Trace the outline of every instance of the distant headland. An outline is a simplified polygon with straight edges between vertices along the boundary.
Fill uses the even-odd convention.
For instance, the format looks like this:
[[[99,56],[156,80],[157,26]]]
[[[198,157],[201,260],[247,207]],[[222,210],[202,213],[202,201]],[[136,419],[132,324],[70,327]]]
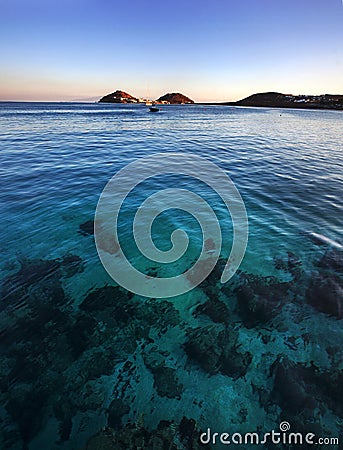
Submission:
[[[114,92],[106,95],[99,100],[99,102],[106,103],[145,103],[152,100],[142,98],[138,98],[131,95],[121,90],[118,90]],[[163,104],[192,104],[195,102],[181,93],[168,93],[155,100],[154,99],[154,103]]]
[[[214,105],[241,106],[250,107],[264,107],[287,108],[312,109],[326,109],[343,110],[343,95],[328,94],[320,95],[302,95],[284,94],[276,92],[268,92],[264,93],[257,93],[236,102],[216,102],[196,103],[188,97],[180,93],[168,93],[153,101],[154,103],[161,104],[191,104]],[[152,102],[148,99],[135,97],[121,90],[116,91],[106,95],[99,100],[99,102],[106,103],[141,103]]]
[[[319,95],[299,95],[285,94],[274,92],[268,92],[266,93],[260,93],[252,95],[236,102],[225,102],[221,104],[232,106],[268,107],[287,108],[314,109],[330,109],[343,110],[343,95],[335,95],[331,94]]]
[[[250,96],[236,102],[224,102],[220,105],[237,106],[249,106],[269,108],[288,108],[311,109],[330,109],[343,110],[343,95],[328,94],[320,95],[304,95],[282,94],[278,92],[262,92],[264,93],[250,95]]]

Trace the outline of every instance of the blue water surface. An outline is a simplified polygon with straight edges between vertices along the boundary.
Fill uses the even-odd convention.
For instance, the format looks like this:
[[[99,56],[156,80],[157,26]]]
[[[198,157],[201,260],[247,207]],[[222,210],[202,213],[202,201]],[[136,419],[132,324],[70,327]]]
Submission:
[[[201,429],[218,427],[214,431],[246,432],[277,427],[282,418],[298,417],[304,429],[314,422],[329,434],[339,436],[341,407],[333,405],[335,393],[320,390],[328,371],[337,375],[342,368],[342,337],[343,302],[342,298],[343,116],[341,111],[327,111],[188,105],[164,105],[159,113],[151,114],[144,105],[61,103],[0,103],[1,260],[2,300],[0,321],[2,364],[1,368],[2,424],[1,448],[62,449],[84,448],[88,439],[108,423],[108,411],[115,398],[128,406],[119,426],[136,422],[144,413],[144,423],[148,430],[155,429],[160,420],[180,421],[183,416],[195,419]],[[136,159],[161,152],[186,152],[207,158],[224,170],[234,182],[244,200],[249,220],[249,243],[239,273],[222,288],[217,272],[211,286],[201,286],[177,299],[168,299],[169,316],[161,306],[161,301],[128,296],[127,292],[118,291],[128,306],[128,318],[113,308],[114,323],[109,322],[100,306],[92,309],[79,308],[90,293],[107,286],[117,287],[99,261],[92,234],[82,233],[80,225],[93,219],[99,197],[106,184],[117,171]],[[226,330],[236,336],[228,351],[236,355],[244,369],[227,370],[202,363],[192,352],[199,343],[189,330],[201,329],[203,337],[211,334],[208,327],[215,327],[217,337]],[[154,238],[159,248],[168,249],[173,228],[184,227],[191,237],[189,252],[178,268],[181,272],[191,265],[201,246],[200,228],[191,217],[175,211],[160,220],[153,228]],[[164,186],[188,188],[207,198],[219,218],[223,233],[222,258],[228,257],[232,236],[230,216],[220,198],[202,184],[174,174]],[[158,179],[144,184],[124,204],[120,235],[123,247],[134,260],[138,253],[132,238],[132,218],[141,200],[160,187]],[[290,383],[300,376],[304,398],[322,398],[311,406],[288,404],[277,377]],[[271,316],[254,322],[254,295],[274,304]],[[224,304],[229,318],[221,321],[199,307],[219,300]],[[144,261],[140,267],[149,274],[168,276],[168,268]],[[70,268],[62,259],[72,255],[81,258]],[[56,261],[47,270],[36,261]],[[219,350],[207,344],[209,356]],[[163,327],[159,322],[148,308],[165,321]],[[238,304],[248,296],[247,304],[242,308]],[[311,373],[311,364],[316,367],[316,376]]]

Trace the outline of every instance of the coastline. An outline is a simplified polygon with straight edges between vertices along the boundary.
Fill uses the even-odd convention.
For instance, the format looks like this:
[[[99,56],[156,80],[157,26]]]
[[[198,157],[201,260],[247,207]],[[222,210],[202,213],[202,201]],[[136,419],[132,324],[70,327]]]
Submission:
[[[343,107],[338,107],[326,105],[326,106],[321,105],[307,104],[273,105],[251,104],[241,104],[239,100],[238,102],[198,102],[183,104],[166,104],[160,105],[165,107],[176,106],[227,106],[243,108],[263,108],[286,109],[296,109],[320,111],[335,111],[339,112],[343,111]],[[57,104],[85,104],[92,105],[100,103],[110,105],[116,105],[143,106],[147,106],[143,103],[117,103],[93,101],[50,101],[6,100],[0,100],[0,104],[48,104],[56,103]]]

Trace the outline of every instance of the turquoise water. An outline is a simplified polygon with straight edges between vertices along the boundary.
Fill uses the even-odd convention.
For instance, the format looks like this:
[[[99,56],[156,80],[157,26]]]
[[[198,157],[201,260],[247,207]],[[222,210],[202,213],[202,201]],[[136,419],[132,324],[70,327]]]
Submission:
[[[165,106],[159,114],[149,114],[143,105],[123,105],[52,103],[1,103],[0,107],[1,179],[1,257],[2,303],[0,307],[2,419],[1,448],[80,448],[107,423],[118,429],[143,421],[147,430],[154,430],[162,419],[179,423],[183,416],[197,421],[199,429],[233,433],[277,429],[281,420],[288,420],[294,429],[307,430],[314,426],[317,435],[338,437],[342,432],[342,395],[332,387],[342,380],[343,305],[342,296],[343,117],[341,112],[240,108],[213,106]],[[249,244],[240,270],[225,286],[220,284],[220,270],[215,270],[207,281],[190,292],[174,299],[156,300],[131,295],[117,287],[100,263],[91,231],[85,232],[80,225],[93,220],[98,199],[107,182],[117,171],[138,158],[161,152],[189,152],[209,159],[231,176],[245,203],[249,221]],[[148,195],[164,186],[190,189],[207,199],[218,216],[223,232],[222,259],[229,255],[232,236],[230,216],[223,203],[210,188],[188,177],[174,175],[145,182],[135,190],[123,206],[119,230],[121,244],[133,262],[150,276],[165,276],[191,266],[201,247],[200,229],[192,217],[177,210],[161,216],[152,229],[156,245],[165,250],[170,248],[170,233],[178,226],[189,232],[190,246],[183,260],[171,268],[141,259],[132,237],[131,225],[135,210]],[[123,413],[114,421],[109,411],[114,400],[120,403]],[[285,394],[283,384],[297,392]]]

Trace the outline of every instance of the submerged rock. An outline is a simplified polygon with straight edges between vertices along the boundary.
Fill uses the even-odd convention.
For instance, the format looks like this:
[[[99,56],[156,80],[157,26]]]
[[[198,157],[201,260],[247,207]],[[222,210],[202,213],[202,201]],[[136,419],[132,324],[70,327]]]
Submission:
[[[48,279],[58,274],[61,264],[60,260],[44,260],[38,259],[32,260],[24,259],[20,261],[21,267],[19,271],[13,275],[11,275],[5,279],[2,288],[2,298],[7,304],[12,302],[12,300],[16,300],[21,297],[27,297],[29,294],[28,290],[31,286]]]
[[[88,294],[79,307],[82,312],[90,319],[95,320],[98,324],[97,329],[93,328],[92,333],[95,331],[91,338],[90,342],[95,346],[102,345],[107,341],[114,343],[125,353],[128,351],[134,351],[136,345],[136,341],[142,337],[147,335],[148,331],[144,322],[140,320],[140,309],[145,307],[141,304],[133,296],[133,294],[118,287],[110,286],[105,286],[96,289]],[[85,346],[81,339],[78,340],[81,346]]]
[[[73,276],[77,273],[81,273],[84,269],[84,265],[82,260],[79,256],[70,254],[62,258],[61,263],[61,268],[62,274],[65,278],[69,278]]]
[[[90,235],[94,235],[94,220],[89,220],[79,225],[79,231],[82,235],[86,236]]]
[[[274,385],[271,395],[271,400],[277,402],[282,410],[282,419],[295,422],[299,431],[304,430],[307,432],[311,431],[318,435],[329,435],[334,436],[337,431],[333,423],[332,428],[323,430],[319,416],[324,417],[329,411],[341,418],[343,411],[343,396],[341,387],[343,380],[343,372],[339,369],[322,370],[312,364],[309,366],[299,363],[295,363],[286,358],[278,358],[272,367],[272,372],[274,376]]]
[[[241,280],[241,284],[236,288],[238,312],[244,324],[248,329],[266,323],[275,317],[281,310],[286,301],[290,298],[290,284],[285,282],[281,282],[275,278],[271,277],[261,277],[256,275],[244,274]]]
[[[343,392],[342,388],[343,384],[343,371],[338,368],[333,368],[322,373],[318,376],[317,380],[317,384],[326,398],[327,405],[337,416],[342,417],[343,415]]]
[[[175,307],[172,302],[165,300],[158,300],[150,299],[139,309],[138,313],[138,317],[142,322],[154,327],[158,329],[163,333],[169,328],[182,324],[180,317],[179,311]]]
[[[28,443],[36,436],[40,429],[43,421],[44,413],[46,406],[47,394],[42,390],[26,390],[19,387],[19,388],[12,390],[9,401],[7,402],[6,409],[11,416],[13,420],[18,426],[24,446],[22,447],[26,448]]]
[[[71,403],[65,396],[57,398],[60,401],[56,401],[53,406],[53,411],[55,416],[59,422],[59,429],[60,441],[63,442],[69,439],[72,429],[72,418],[75,413],[75,409]]]
[[[339,274],[343,274],[343,251],[333,248],[332,248],[325,252],[325,253],[318,263],[318,267],[335,272]]]
[[[84,355],[80,362],[80,368],[82,372],[83,376],[86,380],[94,380],[98,378],[103,375],[109,375],[113,374],[114,368],[117,361],[117,350],[110,348],[105,349],[99,348],[93,351],[88,353]]]
[[[310,379],[313,377],[313,369],[292,363],[289,359],[284,358],[276,361],[272,368],[274,375],[274,382],[273,395],[277,400],[281,407],[290,414],[298,414],[307,409],[313,411],[318,405],[317,400],[310,395],[308,391]]]
[[[190,329],[187,332],[187,340],[184,345],[185,350],[190,359],[196,362],[205,371],[212,375],[219,373],[229,376],[235,379],[245,375],[252,359],[250,352],[242,353],[238,352],[237,339],[237,332],[232,329],[222,329],[218,327],[209,326],[204,328]]]
[[[112,308],[114,313],[118,310],[120,310],[121,316],[121,320],[127,321],[131,317],[130,304],[129,300],[133,297],[133,294],[116,286],[104,286],[96,289],[89,294],[87,296],[80,305],[80,309],[86,312],[91,313],[103,310],[109,307]]]
[[[310,285],[306,293],[306,301],[316,309],[319,311],[335,317],[338,319],[343,319],[343,286],[342,279],[337,275],[333,274],[329,275],[325,274],[317,274],[312,280]]]
[[[97,321],[92,317],[86,315],[80,314],[76,319],[74,323],[66,333],[66,338],[69,345],[71,349],[72,353],[74,359],[78,359],[83,352],[88,348],[92,347],[92,336],[94,332],[97,325]]]
[[[154,386],[159,396],[163,397],[180,399],[183,391],[183,385],[178,382],[177,373],[176,369],[163,365],[156,368],[152,369],[152,371],[154,378]]]
[[[319,311],[335,317],[338,319],[343,319],[343,252],[335,248],[331,248],[326,251],[317,264],[317,271],[314,271],[308,288],[306,292],[306,301],[316,309]]]
[[[213,296],[207,300],[204,304],[198,306],[194,312],[195,317],[201,314],[208,316],[213,322],[217,323],[221,323],[228,324],[229,322],[230,314],[229,310],[224,302],[218,299],[218,296]]]
[[[293,279],[293,281],[299,281],[303,273],[301,261],[297,258],[295,254],[291,252],[287,252],[287,259],[277,258],[274,259],[274,263],[276,268],[292,275]]]
[[[149,431],[141,423],[133,424],[128,424],[119,430],[114,430],[110,428],[104,429],[94,436],[90,438],[84,450],[166,450],[202,450],[211,448],[209,445],[200,443],[200,436],[201,432],[196,425],[195,420],[184,417],[180,423],[161,420],[156,429]]]
[[[178,382],[177,373],[176,369],[167,366],[165,362],[164,356],[155,347],[145,348],[145,352],[143,356],[146,367],[150,370],[154,378],[154,386],[159,396],[163,397],[174,398],[180,398],[183,391],[183,385]]]
[[[62,287],[60,281],[61,277],[70,277],[83,270],[83,263],[79,256],[69,254],[62,258],[51,260],[36,259],[32,260],[26,259],[21,260],[21,267],[18,272],[6,278],[2,286],[2,307],[9,305],[16,306],[31,299],[31,303],[36,301],[40,304],[44,301],[48,301],[55,306],[62,303],[65,299]]]
[[[114,399],[111,403],[109,407],[108,414],[108,421],[107,423],[109,427],[115,430],[120,429],[122,425],[122,417],[127,414],[128,414],[130,410],[129,406],[124,403],[121,399]]]

